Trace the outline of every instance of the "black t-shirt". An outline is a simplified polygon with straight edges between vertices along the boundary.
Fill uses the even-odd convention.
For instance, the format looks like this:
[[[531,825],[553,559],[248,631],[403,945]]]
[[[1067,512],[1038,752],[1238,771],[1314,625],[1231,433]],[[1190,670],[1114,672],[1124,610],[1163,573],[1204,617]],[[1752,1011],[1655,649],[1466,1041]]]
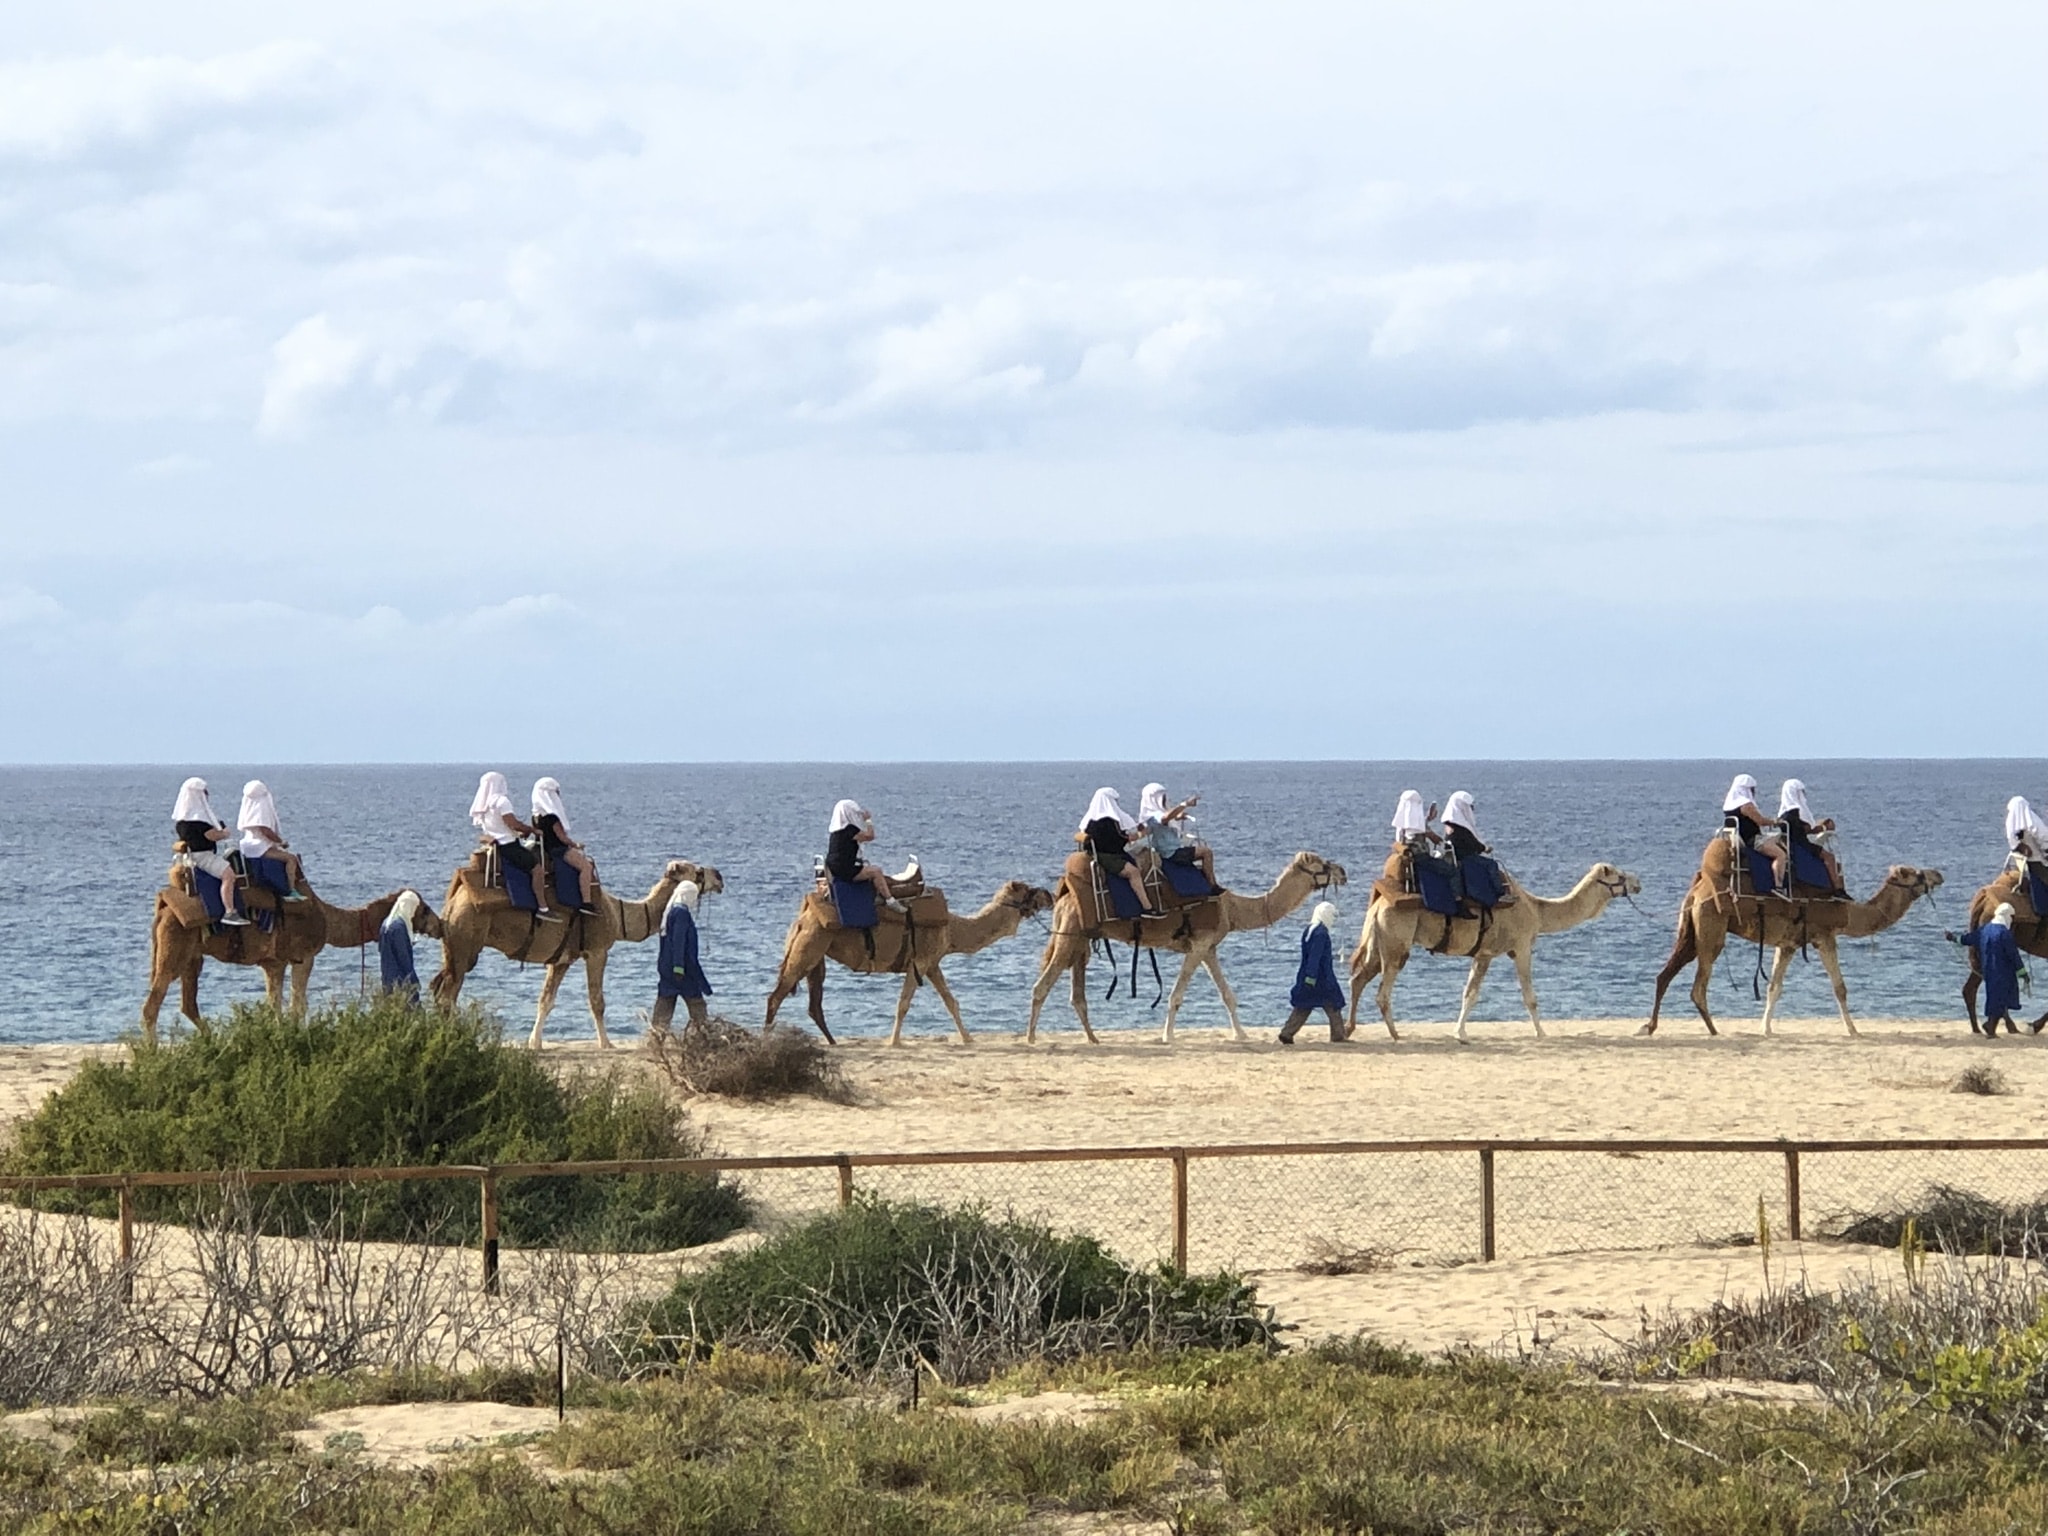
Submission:
[[[213,823],[197,820],[186,820],[175,822],[176,837],[185,845],[188,852],[216,852],[216,846],[209,834],[213,829]]]
[[[1746,848],[1754,846],[1758,831],[1757,821],[1739,811],[1730,811],[1724,815],[1724,827],[1737,829],[1741,841]]]
[[[851,824],[830,833],[826,865],[829,872],[839,880],[854,880],[864,863],[858,850],[861,827]]]
[[[536,818],[535,825],[540,831],[546,853],[552,858],[558,855],[568,845],[562,833],[560,818],[551,813],[545,813]]]
[[[1797,846],[1807,846],[1810,841],[1810,829],[1802,816],[1795,810],[1789,810],[1780,818],[1792,843]]]
[[[1475,833],[1457,823],[1446,823],[1446,832],[1454,854],[1461,859],[1485,853],[1485,847]]]
[[[1087,823],[1084,829],[1084,835],[1090,849],[1099,856],[1106,854],[1121,856],[1125,854],[1129,836],[1114,817],[1101,817]]]

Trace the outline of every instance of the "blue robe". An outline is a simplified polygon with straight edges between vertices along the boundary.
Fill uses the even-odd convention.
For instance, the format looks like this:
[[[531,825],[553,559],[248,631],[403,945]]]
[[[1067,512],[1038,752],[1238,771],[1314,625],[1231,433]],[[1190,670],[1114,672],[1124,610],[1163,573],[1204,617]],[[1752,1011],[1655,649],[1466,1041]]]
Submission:
[[[409,924],[394,912],[380,926],[378,934],[381,986],[384,993],[407,992],[417,997],[420,984],[414,967],[413,948]]]
[[[2010,1014],[2020,1007],[2019,976],[2022,955],[2010,927],[1987,923],[1965,933],[1960,941],[1975,950],[1984,983],[1984,1009],[1987,1019]]]
[[[1331,935],[1328,929],[1318,924],[1311,924],[1303,933],[1301,960],[1296,980],[1290,992],[1290,1006],[1297,1009],[1326,1008],[1343,1009],[1347,1002],[1334,970]]]
[[[711,995],[713,990],[700,965],[697,925],[687,906],[678,904],[669,908],[663,924],[657,955],[658,996],[698,999]]]

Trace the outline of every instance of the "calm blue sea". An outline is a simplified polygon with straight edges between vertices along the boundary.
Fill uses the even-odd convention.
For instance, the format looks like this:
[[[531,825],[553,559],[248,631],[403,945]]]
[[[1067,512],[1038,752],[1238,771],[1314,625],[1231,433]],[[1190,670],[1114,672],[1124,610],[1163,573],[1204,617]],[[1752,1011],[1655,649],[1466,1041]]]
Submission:
[[[1558,894],[1599,858],[1636,872],[1645,884],[1640,911],[1618,903],[1600,922],[1540,944],[1536,980],[1547,1017],[1642,1014],[1681,898],[1732,772],[1747,768],[1771,789],[1789,772],[1806,778],[1817,813],[1842,822],[1840,848],[1852,889],[1865,894],[1893,862],[1938,867],[1949,886],[1890,933],[1844,952],[1854,1005],[1861,1014],[1959,1018],[1960,960],[1939,935],[2000,863],[2003,801],[2016,792],[2048,805],[2048,762],[1972,761],[1436,763],[505,766],[520,802],[540,771],[562,779],[573,821],[615,892],[642,895],[671,855],[716,864],[728,887],[702,914],[706,965],[724,1013],[757,1022],[791,914],[808,881],[833,800],[851,795],[877,813],[877,856],[892,868],[913,853],[959,908],[977,908],[1005,877],[1052,885],[1078,818],[1098,784],[1116,784],[1134,808],[1141,783],[1157,776],[1174,796],[1200,792],[1199,820],[1228,885],[1262,890],[1296,849],[1311,848],[1345,864],[1355,883],[1338,897],[1349,947],[1400,790],[1414,786],[1436,802],[1458,787],[1477,795],[1482,828],[1506,866],[1536,892]],[[347,905],[410,884],[435,904],[473,840],[466,812],[479,766],[241,766],[0,768],[9,818],[0,834],[0,944],[9,983],[0,989],[0,1042],[105,1041],[133,1026],[146,983],[149,914],[168,861],[171,803],[186,772],[207,776],[218,810],[231,819],[246,777],[267,779],[292,842],[324,896]],[[1011,941],[948,968],[972,1029],[1021,1031],[1044,932],[1042,920]],[[1292,920],[1271,932],[1231,938],[1223,954],[1251,1026],[1283,1017],[1300,925]],[[847,1036],[886,1032],[897,982],[828,972],[828,1017]],[[1396,1014],[1411,1021],[1454,1018],[1464,963],[1422,956],[1402,979]],[[486,953],[467,990],[522,1026],[530,1020],[542,975]],[[653,945],[615,950],[607,983],[614,1027],[630,1034],[653,994]],[[262,994],[256,971],[208,964],[201,992],[207,1010]],[[1731,955],[1716,983],[1717,1012],[1753,1017],[1747,956]],[[1795,964],[1786,994],[1792,1014],[1833,1011],[1818,963]],[[359,987],[357,950],[324,954],[314,976],[315,996],[343,996]],[[1094,1005],[1098,1026],[1155,1027],[1148,972],[1139,997]],[[579,968],[550,1025],[556,1039],[591,1035]],[[1478,1018],[1522,1018],[1511,968],[1489,978]],[[1195,980],[1183,1023],[1222,1023],[1222,1008],[1206,978]],[[929,1036],[951,1027],[928,989],[913,1009],[910,1029]],[[1051,1028],[1073,1028],[1062,987],[1047,1006]],[[439,960],[434,944],[422,942],[422,976]],[[1091,984],[1098,1000],[1110,978],[1098,964]]]

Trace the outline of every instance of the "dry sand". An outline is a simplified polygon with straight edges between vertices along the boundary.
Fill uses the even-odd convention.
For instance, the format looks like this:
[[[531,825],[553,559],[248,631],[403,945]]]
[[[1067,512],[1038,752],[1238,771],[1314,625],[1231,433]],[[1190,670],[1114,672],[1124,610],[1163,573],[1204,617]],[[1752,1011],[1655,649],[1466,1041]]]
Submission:
[[[1523,1025],[1481,1024],[1461,1047],[1443,1023],[1407,1025],[1398,1045],[1368,1025],[1354,1044],[1277,1046],[1269,1030],[1240,1046],[1223,1031],[1188,1030],[1169,1048],[1148,1033],[1111,1033],[1091,1048],[1055,1013],[1053,1038],[1030,1048],[1011,1036],[956,1043],[848,1044],[837,1053],[858,1096],[855,1104],[693,1102],[690,1110],[718,1150],[732,1154],[1500,1137],[1775,1138],[2035,1135],[2048,1091],[2048,1037],[1981,1045],[1959,1025],[1873,1020],[1851,1041],[1836,1020],[1790,1020],[1768,1041],[1747,1021],[1715,1040],[1675,1013],[1655,1039],[1634,1038],[1635,1021],[1557,1021],[1540,1041]],[[1478,1168],[1472,1153],[1196,1161],[1190,1172],[1190,1258],[1195,1265],[1234,1264],[1259,1274],[1262,1294],[1307,1336],[1364,1328],[1415,1346],[1596,1342],[1599,1331],[1628,1332],[1640,1310],[1698,1306],[1761,1281],[1756,1249],[1725,1246],[1756,1232],[1760,1201],[1783,1261],[1821,1283],[1886,1260],[1884,1253],[1834,1244],[1787,1245],[1781,1157],[1501,1153],[1497,1166],[1499,1263],[1454,1264],[1477,1250]],[[859,1172],[857,1186],[891,1195],[974,1198],[1096,1233],[1135,1259],[1159,1256],[1169,1245],[1168,1165],[1156,1163]],[[1807,1157],[1802,1168],[1807,1235],[1841,1212],[1875,1208],[1943,1179],[2008,1197],[2035,1196],[2048,1182],[2031,1154]],[[0,1113],[24,1113],[88,1054],[77,1046],[0,1048]],[[828,1207],[837,1196],[834,1173],[751,1177],[767,1223]],[[1327,1248],[1374,1251],[1386,1268],[1360,1275],[1312,1277],[1293,1266]],[[1958,1072],[1980,1061],[1997,1066],[2012,1092],[1988,1098],[1948,1091]],[[594,1046],[551,1049],[563,1066],[595,1063]]]

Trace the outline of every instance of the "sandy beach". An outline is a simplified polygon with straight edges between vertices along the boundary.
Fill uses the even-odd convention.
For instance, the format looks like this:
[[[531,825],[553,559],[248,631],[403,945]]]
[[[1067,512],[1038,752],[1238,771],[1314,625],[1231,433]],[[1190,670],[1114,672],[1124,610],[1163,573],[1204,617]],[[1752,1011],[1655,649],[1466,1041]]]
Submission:
[[[1310,1036],[1285,1049],[1267,1031],[1240,1045],[1223,1030],[1184,1031],[1171,1048],[1136,1032],[1109,1033],[1094,1047],[1067,1031],[1033,1046],[995,1035],[969,1045],[852,1043],[838,1049],[855,1103],[691,1101],[689,1110],[718,1152],[741,1155],[1448,1138],[1849,1138],[2037,1135],[2048,1082],[2048,1043],[2019,1037],[1986,1047],[1957,1024],[1875,1020],[1850,1040],[1837,1019],[1790,1019],[1771,1040],[1746,1023],[1712,1040],[1692,1020],[1672,1019],[1656,1039],[1634,1037],[1635,1020],[1556,1021],[1540,1041],[1523,1025],[1485,1024],[1461,1047],[1443,1023],[1409,1025],[1398,1045],[1369,1029],[1344,1047]],[[1787,1244],[1780,1156],[1501,1153],[1497,1171],[1499,1261],[1476,1264],[1479,1178],[1473,1153],[1413,1153],[1393,1157],[1197,1159],[1189,1172],[1190,1262],[1249,1269],[1284,1319],[1311,1336],[1363,1327],[1420,1347],[1595,1342],[1600,1332],[1626,1331],[1640,1311],[1701,1305],[1762,1283],[1754,1240],[1760,1207],[1777,1240],[1772,1270],[1824,1283],[1889,1262],[1888,1253],[1836,1243]],[[1170,1248],[1169,1166],[1159,1162],[859,1171],[856,1187],[894,1196],[979,1200],[1096,1234],[1133,1258],[1155,1258]],[[1837,1214],[1876,1208],[1943,1180],[2019,1199],[2048,1185],[2028,1154],[1839,1155],[1806,1157],[1803,1200],[1809,1239]],[[91,1047],[17,1047],[0,1050],[0,1113],[11,1121],[70,1076]],[[829,1171],[749,1176],[765,1225],[831,1206],[837,1177]],[[2009,1093],[1985,1097],[1950,1091],[1964,1067],[1988,1061],[2005,1077]],[[550,1049],[558,1066],[646,1065],[638,1050]],[[1337,1250],[1375,1266],[1372,1273],[1315,1276],[1296,1266]]]

